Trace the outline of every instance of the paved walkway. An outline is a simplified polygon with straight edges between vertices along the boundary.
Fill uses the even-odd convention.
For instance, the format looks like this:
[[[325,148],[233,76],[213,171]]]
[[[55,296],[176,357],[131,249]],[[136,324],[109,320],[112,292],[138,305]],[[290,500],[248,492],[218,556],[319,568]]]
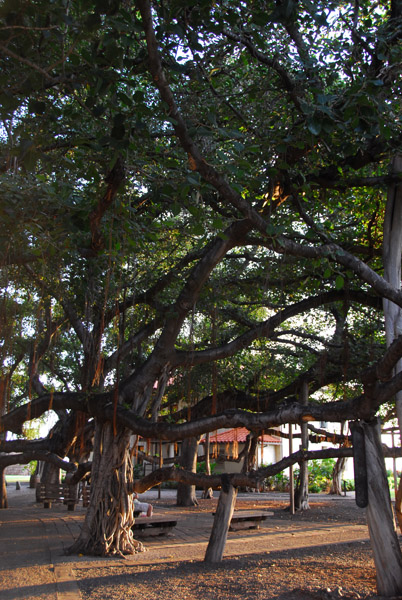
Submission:
[[[23,484],[21,490],[17,491],[9,489],[9,509],[0,511],[0,600],[80,600],[81,596],[73,570],[90,568],[94,566],[127,564],[131,562],[147,564],[169,560],[203,560],[213,521],[212,513],[184,511],[173,505],[173,492],[163,492],[163,497],[172,493],[172,505],[157,509],[158,515],[178,516],[178,526],[165,537],[147,538],[144,542],[148,551],[124,560],[120,558],[113,559],[66,556],[65,551],[78,535],[85,511],[80,505],[71,513],[62,505],[55,505],[50,509],[43,509],[42,504],[36,504],[34,491]],[[234,556],[252,554],[259,552],[268,553],[278,550],[368,539],[367,526],[351,524],[292,522],[271,518],[258,530],[230,532],[225,551],[225,556]],[[149,492],[141,497],[152,501],[157,492]],[[266,495],[255,495],[256,503]]]

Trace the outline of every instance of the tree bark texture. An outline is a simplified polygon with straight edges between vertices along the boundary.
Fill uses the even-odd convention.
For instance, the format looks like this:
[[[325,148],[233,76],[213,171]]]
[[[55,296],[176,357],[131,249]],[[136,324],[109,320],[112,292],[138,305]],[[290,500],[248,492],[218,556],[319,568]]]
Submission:
[[[224,549],[226,544],[227,536],[237,496],[237,488],[231,485],[228,474],[222,474],[222,486],[217,507],[209,541],[205,556],[204,561],[208,563],[216,563],[222,560]]]
[[[332,476],[332,481],[331,485],[330,494],[338,495],[342,495],[342,478],[346,463],[346,459],[343,457],[339,457],[336,461],[333,471]],[[341,436],[344,434],[345,422],[341,422]]]
[[[44,463],[42,472],[41,477],[41,482],[49,484],[58,484],[60,481],[60,469],[55,465],[51,463]]]
[[[9,381],[9,377],[0,378],[0,416],[4,415],[6,411],[7,399],[7,389]],[[5,472],[4,468],[0,468],[0,509],[4,509],[8,508],[7,488],[6,487]],[[0,428],[0,440],[7,440],[7,433]]]
[[[8,508],[8,503],[7,492],[5,476],[5,470],[0,468],[0,509],[4,509]]]
[[[206,475],[211,475],[210,458],[210,435],[209,431],[206,435],[205,446],[205,464],[206,470],[205,468]],[[203,499],[209,499],[213,498],[213,491],[211,487],[209,487],[204,489],[202,496]]]
[[[365,508],[368,504],[368,487],[367,464],[367,457],[365,443],[365,434],[361,422],[354,422],[350,424],[353,446],[354,469],[355,491],[355,500],[358,507]]]
[[[402,475],[399,480],[398,490],[397,490],[395,502],[395,510],[396,516],[400,531],[401,531],[402,534]]]
[[[332,481],[331,485],[330,494],[338,495],[342,495],[342,476],[345,468],[346,460],[344,457],[341,457],[336,460],[332,475]]]
[[[380,426],[378,421],[366,422],[362,421],[361,426],[364,432],[367,471],[368,493],[367,519],[375,563],[378,595],[388,597],[402,595],[402,554],[396,533],[393,513],[380,437]]]
[[[401,290],[401,264],[402,242],[402,183],[393,183],[388,190],[386,209],[384,222],[383,243],[383,251],[384,279],[397,290]],[[402,311],[400,307],[384,297],[383,301],[387,346],[389,347],[392,343],[402,332]],[[396,410],[400,430],[402,430],[402,392],[396,393]],[[392,162],[392,173],[402,173],[402,155],[396,155]],[[399,360],[395,368],[395,373],[402,371],[402,360]]]
[[[180,463],[183,469],[196,473],[198,440],[196,437],[184,439],[182,445],[182,453]],[[196,498],[196,490],[195,485],[190,485],[183,483],[179,483],[177,490],[177,506],[197,506],[198,502]]]
[[[308,461],[303,459],[299,464],[300,479],[295,494],[295,510],[301,511],[309,509],[308,484]],[[301,450],[308,451],[309,438],[308,423],[303,422],[301,425]],[[299,396],[301,404],[306,405],[308,404],[308,382],[303,381]]]
[[[248,473],[255,469],[257,456],[258,444],[258,436],[251,433],[251,442],[249,450],[246,457],[243,460],[247,463],[245,472]]]
[[[104,556],[133,554],[143,550],[142,544],[134,539],[132,528],[134,521],[134,503],[131,486],[133,473],[129,450],[130,431],[118,428],[115,432],[112,423],[97,422],[95,428],[94,455],[91,476],[91,491],[89,508],[79,537],[69,549],[69,553],[78,553]]]

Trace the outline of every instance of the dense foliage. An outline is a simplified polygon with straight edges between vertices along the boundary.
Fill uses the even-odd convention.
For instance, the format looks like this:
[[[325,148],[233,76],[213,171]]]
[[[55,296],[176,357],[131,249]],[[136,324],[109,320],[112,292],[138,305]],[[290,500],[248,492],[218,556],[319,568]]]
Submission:
[[[28,447],[30,461],[38,450],[80,461],[89,419],[100,429],[105,421],[148,438],[183,439],[225,426],[244,425],[255,431],[283,423],[307,420],[339,421],[375,415],[380,408],[392,417],[394,395],[402,386],[400,379],[390,375],[402,351],[386,352],[382,311],[383,297],[402,307],[402,293],[383,277],[382,247],[387,190],[396,190],[401,175],[390,167],[402,144],[400,2],[216,1],[129,2],[116,0],[55,2],[5,0],[0,9],[0,93],[1,115],[0,156],[0,205],[1,393],[2,430],[21,434],[24,422],[52,409],[61,421],[58,435]],[[297,398],[303,380],[310,386],[310,403],[302,407]],[[25,446],[2,442],[2,452],[24,451]]]

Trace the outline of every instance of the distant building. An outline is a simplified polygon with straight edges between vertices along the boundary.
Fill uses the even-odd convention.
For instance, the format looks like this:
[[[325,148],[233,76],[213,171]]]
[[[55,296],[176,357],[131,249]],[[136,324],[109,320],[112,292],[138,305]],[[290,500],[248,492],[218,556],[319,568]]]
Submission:
[[[211,461],[216,462],[216,472],[240,472],[243,465],[243,458],[238,458],[244,448],[247,436],[250,432],[245,427],[233,429],[221,429],[210,434],[210,451]],[[282,438],[272,435],[265,434],[258,437],[258,442],[256,456],[256,468],[262,465],[268,465],[276,462],[282,458]],[[199,448],[199,456],[204,455],[205,436],[201,441]]]

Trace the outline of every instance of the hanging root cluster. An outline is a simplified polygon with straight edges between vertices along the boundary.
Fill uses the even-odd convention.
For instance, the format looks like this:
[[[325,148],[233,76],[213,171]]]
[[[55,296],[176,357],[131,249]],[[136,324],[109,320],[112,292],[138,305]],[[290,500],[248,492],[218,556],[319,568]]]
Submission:
[[[101,556],[119,555],[117,556],[131,555],[145,550],[142,543],[134,539],[132,528],[134,521],[134,500],[130,491],[131,483],[132,465],[126,442],[122,433],[117,433],[117,440],[108,424],[102,424],[102,440],[97,449],[97,462],[96,467],[92,474],[90,504],[80,536],[69,550],[69,554],[78,553]]]

